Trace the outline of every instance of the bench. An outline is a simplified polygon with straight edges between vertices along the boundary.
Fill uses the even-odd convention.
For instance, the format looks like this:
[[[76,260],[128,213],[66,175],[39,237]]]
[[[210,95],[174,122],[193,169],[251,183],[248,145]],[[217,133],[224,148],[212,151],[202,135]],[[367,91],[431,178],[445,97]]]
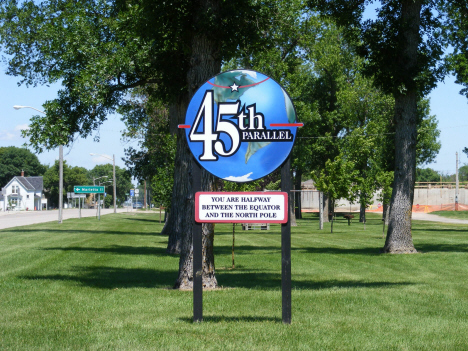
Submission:
[[[242,224],[242,229],[245,230],[253,230],[257,229],[264,230],[269,230],[270,228],[269,223],[246,223]]]

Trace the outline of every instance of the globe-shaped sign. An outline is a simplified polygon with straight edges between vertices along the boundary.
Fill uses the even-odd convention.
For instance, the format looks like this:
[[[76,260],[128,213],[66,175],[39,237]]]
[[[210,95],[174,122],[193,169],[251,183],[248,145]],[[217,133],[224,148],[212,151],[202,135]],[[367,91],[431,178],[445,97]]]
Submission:
[[[283,88],[275,81],[264,74],[251,70],[235,70],[222,73],[210,79],[197,90],[188,107],[184,125],[178,126],[186,129],[186,135],[189,147],[194,156],[201,166],[214,175],[225,180],[237,182],[248,182],[264,177],[279,167],[289,155],[294,144],[297,128],[302,125],[296,122],[296,113],[290,98]]]

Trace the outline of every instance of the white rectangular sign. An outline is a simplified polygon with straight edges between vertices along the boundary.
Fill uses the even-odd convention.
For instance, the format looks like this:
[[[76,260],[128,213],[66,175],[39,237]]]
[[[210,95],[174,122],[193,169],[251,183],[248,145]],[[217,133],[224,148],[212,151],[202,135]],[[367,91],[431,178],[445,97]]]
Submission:
[[[288,219],[288,198],[287,193],[283,192],[197,192],[195,199],[195,221],[205,223],[287,223]]]

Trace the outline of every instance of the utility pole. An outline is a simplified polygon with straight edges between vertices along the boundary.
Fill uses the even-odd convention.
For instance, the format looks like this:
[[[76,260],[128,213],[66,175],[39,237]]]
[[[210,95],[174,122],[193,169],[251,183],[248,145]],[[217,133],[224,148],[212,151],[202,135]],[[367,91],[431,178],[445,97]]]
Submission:
[[[458,211],[458,206],[459,188],[459,183],[458,166],[458,152],[456,152],[456,184],[455,201],[455,211]]]
[[[59,214],[58,223],[62,224],[63,215],[63,211],[62,213],[63,207],[63,145],[60,145],[59,148]]]
[[[322,230],[323,230],[323,219],[324,215],[323,202],[323,194],[320,190],[319,193],[319,229]]]
[[[144,204],[143,204],[146,212],[147,208],[147,194],[146,179],[144,181]]]

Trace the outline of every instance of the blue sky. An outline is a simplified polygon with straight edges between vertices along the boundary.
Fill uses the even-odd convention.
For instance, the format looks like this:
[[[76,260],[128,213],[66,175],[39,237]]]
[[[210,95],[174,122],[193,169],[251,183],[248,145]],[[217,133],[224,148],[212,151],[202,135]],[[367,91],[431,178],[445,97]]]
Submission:
[[[31,117],[40,113],[28,108],[15,110],[14,105],[30,106],[43,111],[43,103],[48,100],[54,99],[60,86],[56,85],[51,87],[41,86],[28,88],[24,86],[18,87],[16,77],[8,77],[5,73],[5,66],[3,63],[0,67],[0,121],[0,146],[21,146],[27,141],[21,137],[20,130],[26,128]],[[93,141],[93,137],[77,140],[73,146],[64,148],[64,157],[70,166],[78,166],[91,169],[98,164],[112,163],[112,161],[100,156],[91,156],[90,153],[101,154],[111,158],[115,153],[116,163],[119,167],[125,167],[122,157],[124,157],[124,149],[132,145],[136,147],[135,143],[130,144],[121,142],[121,132],[125,126],[118,115],[110,115],[98,132],[96,130],[92,136],[99,134],[100,142]],[[38,154],[40,162],[51,166],[58,157],[58,149]]]

